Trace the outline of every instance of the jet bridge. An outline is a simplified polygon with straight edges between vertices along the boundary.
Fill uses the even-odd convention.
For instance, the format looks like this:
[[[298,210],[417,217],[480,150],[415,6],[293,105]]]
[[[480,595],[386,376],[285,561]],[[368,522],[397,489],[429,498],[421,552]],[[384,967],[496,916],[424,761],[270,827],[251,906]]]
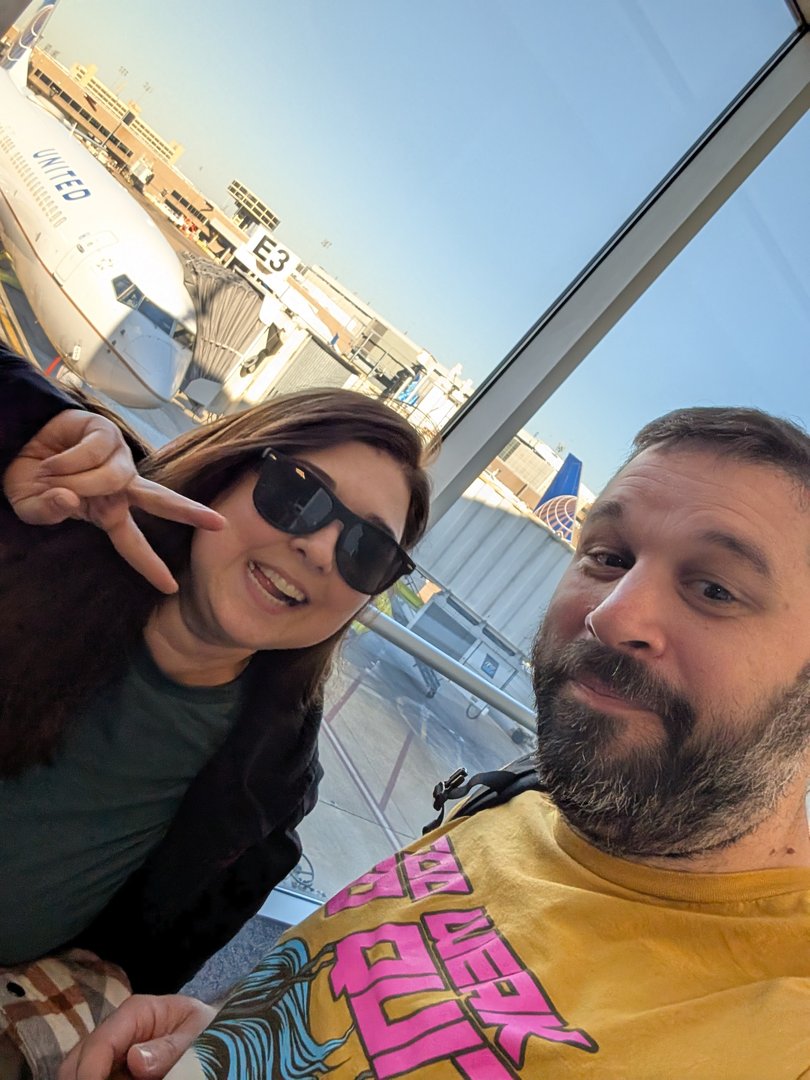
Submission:
[[[203,256],[183,252],[180,256],[184,271],[184,283],[195,304],[197,332],[192,359],[181,387],[182,392],[196,379],[206,379],[222,385],[236,364],[240,363],[246,351],[255,341],[265,326],[259,316],[263,298],[243,277]]]

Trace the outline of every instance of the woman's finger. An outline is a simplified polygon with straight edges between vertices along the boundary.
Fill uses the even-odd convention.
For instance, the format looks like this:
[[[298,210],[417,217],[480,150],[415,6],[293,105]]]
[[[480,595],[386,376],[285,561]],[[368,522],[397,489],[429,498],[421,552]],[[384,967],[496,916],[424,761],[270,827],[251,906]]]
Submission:
[[[226,519],[215,511],[201,503],[192,500],[154,482],[139,477],[128,487],[127,494],[131,505],[135,506],[155,516],[185,524],[213,530],[222,529],[226,523]]]
[[[27,497],[9,500],[16,515],[24,523],[36,525],[56,525],[70,518],[84,518],[81,499],[73,492],[65,488],[54,487]]]
[[[92,522],[107,533],[109,539],[120,556],[158,590],[167,594],[172,594],[178,591],[178,585],[165,563],[153,549],[131,516],[126,506],[121,507],[116,504],[113,508],[108,509],[101,506],[94,506],[91,518]]]
[[[107,1080],[112,1070],[128,1060],[133,1076],[152,1079],[163,1076],[198,1034],[212,1020],[216,1010],[198,1001],[178,995],[155,997],[136,995],[126,1001],[67,1056],[58,1073],[58,1080]]]
[[[123,454],[115,454],[100,465],[83,471],[67,473],[54,473],[49,468],[51,458],[42,464],[36,475],[37,481],[47,484],[52,483],[67,487],[81,497],[88,498],[113,495],[125,491],[138,475],[131,457]]]
[[[102,426],[89,425],[84,428],[79,442],[68,448],[47,457],[42,464],[42,471],[54,476],[62,476],[81,473],[102,467],[117,455],[129,463],[130,470],[134,475],[135,469],[131,453],[120,433],[113,425],[107,423]]]

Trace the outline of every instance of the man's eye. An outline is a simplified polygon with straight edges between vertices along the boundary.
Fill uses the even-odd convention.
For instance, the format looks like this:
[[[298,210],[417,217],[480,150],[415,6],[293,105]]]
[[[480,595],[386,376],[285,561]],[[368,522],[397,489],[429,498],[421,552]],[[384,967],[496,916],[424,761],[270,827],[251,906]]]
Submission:
[[[715,582],[705,581],[697,583],[703,597],[709,600],[724,604],[734,603],[737,598],[724,587]]]
[[[592,564],[602,567],[628,569],[632,564],[632,560],[628,557],[617,552],[605,551],[592,551],[583,553],[583,558]]]

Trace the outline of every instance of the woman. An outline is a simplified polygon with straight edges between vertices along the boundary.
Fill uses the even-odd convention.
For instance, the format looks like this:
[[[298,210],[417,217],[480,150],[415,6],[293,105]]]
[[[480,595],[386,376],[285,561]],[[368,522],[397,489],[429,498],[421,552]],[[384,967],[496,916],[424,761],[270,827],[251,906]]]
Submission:
[[[421,537],[428,518],[427,448],[407,421],[378,402],[347,391],[319,390],[277,399],[188,433],[149,456],[129,432],[124,440],[108,419],[86,412],[15,357],[0,355],[0,460],[6,504],[0,508],[0,580],[5,616],[0,627],[0,812],[0,964],[13,964],[75,943],[122,967],[137,991],[169,992],[178,988],[258,910],[270,889],[294,867],[301,849],[294,827],[314,806],[320,770],[316,750],[323,686],[336,646],[359,609],[411,567],[405,551]]]

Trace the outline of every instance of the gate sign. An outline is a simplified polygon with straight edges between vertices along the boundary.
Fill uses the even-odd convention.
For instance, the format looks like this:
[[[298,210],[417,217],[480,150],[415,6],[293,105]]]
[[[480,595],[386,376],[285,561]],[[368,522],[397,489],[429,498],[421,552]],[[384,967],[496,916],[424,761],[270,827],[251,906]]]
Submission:
[[[263,283],[270,290],[276,292],[282,287],[291,272],[298,266],[300,261],[297,255],[270,235],[265,229],[257,228],[251,235],[246,243],[235,250],[234,259],[243,265]]]

